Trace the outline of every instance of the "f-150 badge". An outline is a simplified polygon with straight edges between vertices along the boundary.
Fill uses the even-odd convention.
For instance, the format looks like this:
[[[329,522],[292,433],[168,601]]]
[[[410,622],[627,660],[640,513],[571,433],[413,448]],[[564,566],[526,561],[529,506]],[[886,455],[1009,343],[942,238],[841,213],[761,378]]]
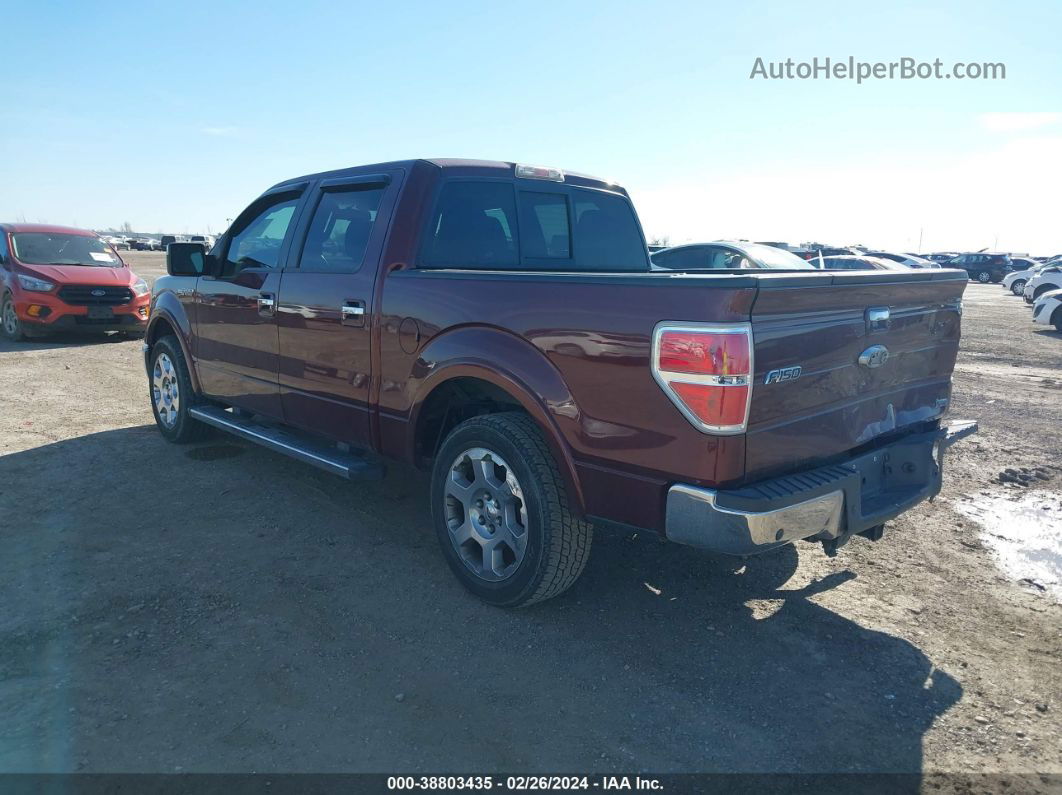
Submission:
[[[776,369],[770,371],[766,374],[764,382],[766,384],[778,383],[795,380],[800,377],[802,370],[802,366],[791,366],[791,367]]]

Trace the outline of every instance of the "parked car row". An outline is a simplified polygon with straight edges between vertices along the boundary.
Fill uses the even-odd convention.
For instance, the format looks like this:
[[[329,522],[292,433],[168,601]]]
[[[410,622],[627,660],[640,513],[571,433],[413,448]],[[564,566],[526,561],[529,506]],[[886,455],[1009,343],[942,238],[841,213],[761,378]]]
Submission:
[[[168,244],[175,242],[197,242],[202,244],[208,249],[214,244],[214,237],[210,235],[195,235],[187,236],[163,235],[158,238],[146,237],[125,237],[109,235],[101,235],[101,238],[116,250],[161,251],[165,251]]]
[[[1062,331],[1062,257],[1056,257],[1042,264],[1026,258],[1021,258],[1025,264],[1033,263],[1030,267],[1013,271],[1002,280],[1002,288],[1015,296],[1021,296],[1026,304],[1033,307],[1033,322],[1039,325],[1052,326],[1058,331]]]
[[[650,258],[654,268],[666,270],[705,270],[761,268],[788,269],[865,270],[891,270],[955,268],[965,270],[972,279],[983,282],[998,281],[1010,270],[1010,258],[1006,255],[980,253],[956,256],[944,263],[912,254],[854,248],[840,248],[822,247],[813,252],[804,251],[799,255],[775,244],[720,240],[702,243],[690,243],[650,252]]]

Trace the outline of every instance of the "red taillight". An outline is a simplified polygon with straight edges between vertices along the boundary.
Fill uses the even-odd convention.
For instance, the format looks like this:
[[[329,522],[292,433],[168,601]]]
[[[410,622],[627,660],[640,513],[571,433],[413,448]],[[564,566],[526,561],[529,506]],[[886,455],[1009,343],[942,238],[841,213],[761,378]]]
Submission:
[[[747,426],[753,364],[751,329],[747,324],[722,326],[664,323],[655,328],[653,348],[653,375],[672,401],[695,426],[706,433],[729,434],[744,432]]]
[[[669,372],[710,375],[748,375],[750,356],[748,338],[743,334],[718,334],[664,329],[660,331],[658,366],[660,370]]]

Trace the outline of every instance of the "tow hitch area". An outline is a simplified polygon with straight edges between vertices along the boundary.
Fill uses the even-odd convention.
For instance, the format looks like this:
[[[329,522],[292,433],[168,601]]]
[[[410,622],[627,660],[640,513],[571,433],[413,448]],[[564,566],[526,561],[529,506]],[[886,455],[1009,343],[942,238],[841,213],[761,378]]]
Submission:
[[[834,537],[820,537],[824,553],[831,558],[854,534],[876,542],[883,537],[885,520],[892,518],[927,498],[932,501],[941,489],[944,452],[953,444],[978,431],[977,421],[964,420],[951,423],[938,431],[935,438],[916,440],[891,447],[887,452],[863,457],[847,465],[859,475],[859,486],[845,493],[848,530]],[[856,504],[860,506],[858,511],[852,511]],[[925,449],[931,444],[928,457]],[[874,522],[867,526],[867,520]]]

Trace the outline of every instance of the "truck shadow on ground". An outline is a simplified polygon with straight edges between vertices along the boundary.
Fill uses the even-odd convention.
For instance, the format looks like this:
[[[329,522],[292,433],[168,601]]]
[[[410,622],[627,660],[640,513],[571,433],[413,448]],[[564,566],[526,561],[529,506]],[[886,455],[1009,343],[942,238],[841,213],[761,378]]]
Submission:
[[[528,609],[508,612],[485,606],[463,592],[444,564],[428,519],[426,477],[398,467],[382,483],[353,485],[268,452],[222,438],[185,450],[164,443],[151,426],[97,433],[0,457],[0,603],[8,606],[0,627],[0,713],[14,717],[0,733],[0,770],[259,771],[397,770],[466,773],[493,771],[921,771],[923,734],[962,696],[960,685],[905,639],[869,629],[815,602],[825,590],[852,588],[855,574],[842,569],[800,587],[796,549],[747,560],[715,558],[643,535],[599,533],[586,573],[567,595]]]

